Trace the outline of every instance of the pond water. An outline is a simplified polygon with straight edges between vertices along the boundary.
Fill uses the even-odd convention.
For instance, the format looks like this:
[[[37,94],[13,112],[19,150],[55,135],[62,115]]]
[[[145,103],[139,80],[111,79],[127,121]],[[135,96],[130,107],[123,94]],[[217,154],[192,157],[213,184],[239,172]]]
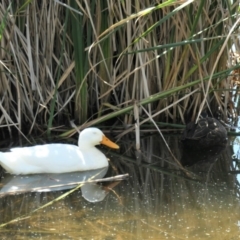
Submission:
[[[159,136],[144,137],[141,142],[141,152],[135,152],[134,147],[134,139],[129,136],[122,139],[120,152],[110,152],[106,149],[102,149],[111,160],[111,164],[106,177],[129,173],[129,178],[120,182],[109,191],[105,191],[110,183],[104,183],[103,187],[97,186],[106,194],[91,203],[84,193],[89,191],[79,189],[61,198],[62,194],[67,194],[69,190],[58,190],[48,189],[49,192],[29,192],[25,189],[20,187],[26,185],[20,177],[11,179],[3,172],[1,180],[2,186],[0,194],[0,224],[7,224],[0,227],[0,239],[102,239],[106,240],[119,239],[222,239],[231,240],[240,239],[240,215],[239,182],[237,177],[238,163],[232,159],[233,153],[233,140],[231,139],[229,145],[220,155],[216,156],[215,162],[195,164],[184,171],[180,170],[179,166]],[[179,136],[166,136],[166,140],[176,159],[181,159],[182,154],[179,144]],[[48,175],[31,181],[30,189],[38,188],[46,189],[49,185],[54,186],[53,182],[49,183],[43,182],[47,179],[51,181],[60,178]],[[12,191],[12,186],[17,186],[20,193],[13,195],[6,195],[7,191]],[[91,175],[83,176],[77,175],[77,180],[70,177],[70,181],[80,181],[88,179]],[[4,190],[7,186],[9,182],[9,190]]]

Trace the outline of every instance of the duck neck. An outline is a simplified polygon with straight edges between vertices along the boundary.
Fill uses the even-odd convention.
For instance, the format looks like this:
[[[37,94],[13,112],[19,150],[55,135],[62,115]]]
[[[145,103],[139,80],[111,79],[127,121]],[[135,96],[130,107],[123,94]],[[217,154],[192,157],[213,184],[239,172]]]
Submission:
[[[78,145],[80,150],[86,150],[91,149],[96,147],[91,144],[84,142],[80,142],[79,140]]]

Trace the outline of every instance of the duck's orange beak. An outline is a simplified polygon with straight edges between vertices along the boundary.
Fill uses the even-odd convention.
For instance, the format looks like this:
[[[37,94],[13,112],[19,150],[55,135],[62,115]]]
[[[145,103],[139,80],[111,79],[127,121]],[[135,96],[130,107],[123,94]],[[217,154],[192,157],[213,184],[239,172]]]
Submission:
[[[114,149],[119,149],[119,146],[110,140],[105,136],[103,136],[102,141],[100,143]]]

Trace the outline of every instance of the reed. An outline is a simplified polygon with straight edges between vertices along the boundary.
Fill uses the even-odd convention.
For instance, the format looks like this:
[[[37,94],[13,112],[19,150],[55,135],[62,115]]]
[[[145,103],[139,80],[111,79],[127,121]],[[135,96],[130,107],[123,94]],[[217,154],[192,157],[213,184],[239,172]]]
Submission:
[[[227,118],[232,97],[229,91],[233,90],[231,71],[238,68],[238,64],[233,64],[230,53],[233,42],[238,47],[236,35],[239,26],[237,16],[238,3],[225,1],[181,1],[171,0],[158,2],[153,7],[150,1],[101,1],[79,0],[66,2],[65,5],[56,0],[49,3],[36,1],[13,1],[5,0],[0,5],[0,41],[1,45],[0,54],[0,109],[1,113],[0,124],[2,133],[6,128],[10,134],[17,132],[29,134],[36,130],[51,132],[57,126],[62,124],[69,125],[70,120],[75,119],[80,128],[98,123],[130,125],[134,123],[134,108],[140,118],[154,116],[154,120],[175,123],[184,121],[184,115],[189,111],[194,119],[202,109],[208,109],[213,112],[219,111],[223,117]],[[221,93],[225,93],[225,99],[221,98]],[[147,113],[143,111],[142,103]]]

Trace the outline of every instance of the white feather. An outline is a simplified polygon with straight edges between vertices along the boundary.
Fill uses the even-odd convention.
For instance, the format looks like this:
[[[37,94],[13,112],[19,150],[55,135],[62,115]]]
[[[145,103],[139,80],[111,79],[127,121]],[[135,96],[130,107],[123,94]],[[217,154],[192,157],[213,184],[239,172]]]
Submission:
[[[104,142],[102,142],[103,137],[106,138],[103,133],[99,129],[95,128],[87,128],[80,133],[78,142],[79,146],[72,145],[68,144],[52,144],[38,145],[30,147],[15,148],[11,149],[11,152],[0,152],[0,163],[4,169],[8,172],[12,174],[22,174],[45,173],[59,173],[91,170],[106,167],[108,166],[108,161],[105,155],[94,146]],[[111,143],[109,144],[114,144],[108,138],[107,140]],[[119,147],[115,144],[114,149]]]

